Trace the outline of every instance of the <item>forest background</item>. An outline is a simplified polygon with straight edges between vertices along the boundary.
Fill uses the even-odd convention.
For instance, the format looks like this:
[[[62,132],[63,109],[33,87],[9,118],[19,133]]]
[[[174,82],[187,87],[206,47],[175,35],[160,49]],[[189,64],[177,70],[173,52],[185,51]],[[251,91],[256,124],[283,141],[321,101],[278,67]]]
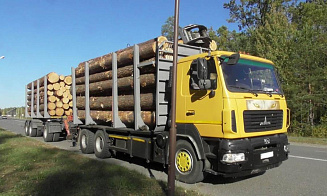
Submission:
[[[230,18],[227,22],[238,23],[239,31],[230,31],[225,25],[216,30],[209,28],[209,36],[217,42],[218,50],[232,51],[236,52],[241,51],[245,51],[250,54],[272,60],[275,64],[284,93],[287,99],[288,106],[291,110],[291,126],[289,130],[290,133],[297,136],[310,136],[323,138],[327,138],[327,69],[326,65],[327,59],[327,0],[309,0],[305,1],[283,0],[242,0],[238,1],[232,0],[224,4],[224,8],[228,9],[230,13]],[[162,34],[172,41],[173,35],[173,17],[169,17],[166,22],[162,27]]]

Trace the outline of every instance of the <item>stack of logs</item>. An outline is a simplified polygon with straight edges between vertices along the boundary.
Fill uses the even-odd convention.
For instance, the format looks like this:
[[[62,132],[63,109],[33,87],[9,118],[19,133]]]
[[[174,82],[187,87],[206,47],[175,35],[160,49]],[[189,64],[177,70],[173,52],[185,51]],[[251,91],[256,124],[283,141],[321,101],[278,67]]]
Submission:
[[[44,77],[39,79],[39,113],[44,117],[44,111],[45,101],[47,102],[47,110],[48,114],[52,117],[59,117],[72,115],[72,105],[73,107],[71,90],[72,78],[71,76],[58,75],[57,73],[53,72],[46,75],[47,81],[47,91],[45,92],[44,83]],[[36,114],[37,106],[37,81],[34,81],[34,93],[32,93],[32,82],[27,85],[28,92],[27,101],[28,110],[30,116],[31,114],[31,107],[33,107],[34,115]],[[48,100],[44,100],[44,94],[47,93],[47,99]],[[34,99],[33,106],[31,100],[34,94]]]
[[[112,123],[112,98],[111,94],[113,85],[112,78],[112,53],[92,59],[88,61],[89,65],[90,109],[91,110],[90,115],[95,122],[103,124],[108,124]],[[140,99],[141,105],[141,116],[146,125],[152,127],[155,123],[154,113],[155,109],[155,71],[156,53],[158,45],[159,45],[168,39],[162,36],[157,38],[138,44],[139,48],[140,63],[147,62],[153,62],[150,65],[140,68],[140,79],[141,95]],[[118,89],[118,114],[122,122],[128,127],[132,127],[134,123],[134,111],[133,82],[133,47],[129,47],[115,52],[117,55],[117,74],[118,79],[117,83]],[[76,80],[76,91],[77,99],[76,104],[78,111],[78,118],[85,121],[85,62],[81,62],[75,70]]]

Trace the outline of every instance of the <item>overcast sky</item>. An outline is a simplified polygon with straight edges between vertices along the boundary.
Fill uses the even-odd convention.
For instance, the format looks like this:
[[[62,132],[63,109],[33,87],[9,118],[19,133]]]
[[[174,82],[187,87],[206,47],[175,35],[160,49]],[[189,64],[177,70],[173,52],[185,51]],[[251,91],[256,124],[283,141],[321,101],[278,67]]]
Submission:
[[[174,0],[53,0],[0,0],[0,56],[5,56],[5,59],[0,59],[0,108],[24,106],[25,86],[26,84],[43,76],[50,72],[56,72],[63,75],[70,75],[71,67],[77,67],[79,63],[124,48],[128,45],[140,43],[161,35],[161,27],[169,16],[174,16]],[[189,24],[202,24],[215,30],[224,25],[233,30],[237,30],[237,25],[226,23],[230,13],[223,7],[223,3],[228,1],[208,0],[204,1],[192,0],[180,0],[180,26],[185,26]]]

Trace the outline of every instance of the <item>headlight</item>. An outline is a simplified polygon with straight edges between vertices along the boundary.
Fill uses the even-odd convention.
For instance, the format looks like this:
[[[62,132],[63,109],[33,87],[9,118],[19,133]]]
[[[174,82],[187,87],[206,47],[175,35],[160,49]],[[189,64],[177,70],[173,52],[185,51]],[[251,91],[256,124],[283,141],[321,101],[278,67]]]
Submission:
[[[245,155],[244,153],[240,153],[234,154],[228,153],[230,154],[224,154],[222,160],[222,162],[229,163],[233,163],[245,161]]]
[[[288,153],[290,152],[290,145],[288,144],[286,145],[284,145],[284,151]]]

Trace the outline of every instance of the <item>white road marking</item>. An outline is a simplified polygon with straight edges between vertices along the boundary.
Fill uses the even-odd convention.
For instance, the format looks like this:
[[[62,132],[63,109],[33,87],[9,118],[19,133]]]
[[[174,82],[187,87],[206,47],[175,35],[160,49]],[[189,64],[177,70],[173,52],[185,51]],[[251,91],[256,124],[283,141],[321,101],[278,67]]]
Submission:
[[[318,159],[314,158],[306,157],[297,156],[289,155],[289,157],[302,159],[313,160],[318,161],[327,162],[327,160],[325,159]]]

